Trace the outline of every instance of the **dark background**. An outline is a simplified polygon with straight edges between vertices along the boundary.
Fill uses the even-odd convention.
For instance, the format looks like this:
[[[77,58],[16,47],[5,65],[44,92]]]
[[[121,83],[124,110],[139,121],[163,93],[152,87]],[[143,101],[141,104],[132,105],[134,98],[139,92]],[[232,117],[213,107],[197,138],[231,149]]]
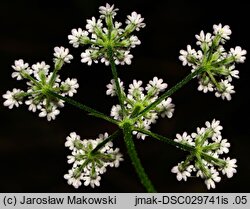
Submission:
[[[71,166],[66,163],[66,158],[70,153],[68,149],[64,147],[65,139],[70,132],[75,131],[83,138],[96,138],[99,133],[107,132],[111,134],[117,128],[100,119],[93,118],[69,105],[61,109],[61,113],[56,120],[49,123],[43,118],[39,118],[37,114],[29,112],[26,105],[10,110],[1,104],[0,109],[1,126],[0,137],[0,192],[146,192],[140,184],[125,149],[122,138],[115,141],[115,145],[121,148],[125,160],[118,169],[111,168],[102,176],[101,187],[93,189],[83,186],[76,190],[62,178]],[[98,15],[98,7],[107,2],[93,0],[13,1],[9,0],[0,2],[0,48],[1,72],[0,95],[14,88],[25,88],[24,82],[18,82],[11,78],[12,70],[11,66],[16,59],[23,59],[31,65],[39,61],[44,61],[52,66],[53,50],[55,46],[68,47],[75,58],[70,65],[65,65],[61,73],[62,78],[78,78],[80,89],[74,98],[92,107],[109,114],[111,106],[118,101],[105,95],[105,85],[111,80],[111,72],[109,68],[100,64],[89,66],[80,63],[80,54],[84,48],[75,49],[69,44],[67,38],[72,28],[85,28],[87,18]],[[144,85],[155,76],[162,77],[171,87],[191,71],[189,67],[183,67],[178,59],[180,49],[185,49],[187,44],[195,45],[195,35],[202,29],[208,32],[212,32],[212,25],[220,23],[230,25],[233,33],[226,46],[227,50],[238,45],[245,49],[249,50],[249,5],[243,1],[236,1],[232,4],[227,1],[178,1],[142,1],[136,0],[112,1],[108,3],[114,3],[120,10],[116,18],[124,23],[127,15],[134,11],[140,12],[145,19],[147,26],[137,34],[143,44],[131,51],[134,56],[131,66],[118,66],[119,74],[126,86],[134,79],[140,79],[144,81]],[[248,54],[246,63],[236,66],[240,71],[240,79],[233,82],[237,93],[233,97],[231,102],[216,98],[213,93],[204,94],[197,91],[198,81],[194,80],[172,96],[176,109],[173,119],[160,119],[157,124],[152,127],[152,131],[174,138],[176,133],[193,132],[198,127],[204,126],[206,120],[219,119],[223,127],[223,137],[228,139],[232,145],[229,156],[238,160],[238,173],[231,179],[222,178],[213,192],[250,192],[249,137],[249,61]],[[200,178],[189,178],[187,182],[178,182],[170,170],[186,156],[184,152],[148,137],[145,141],[135,140],[137,148],[143,164],[158,192],[207,192],[205,184]],[[4,101],[1,96],[0,103]]]

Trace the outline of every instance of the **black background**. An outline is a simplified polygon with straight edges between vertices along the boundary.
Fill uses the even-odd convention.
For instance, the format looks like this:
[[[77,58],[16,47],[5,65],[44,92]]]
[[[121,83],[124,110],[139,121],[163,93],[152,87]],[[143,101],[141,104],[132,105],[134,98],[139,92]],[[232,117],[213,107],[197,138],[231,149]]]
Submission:
[[[118,169],[109,168],[106,174],[102,175],[101,187],[93,189],[83,186],[76,190],[62,178],[71,166],[66,163],[66,156],[71,153],[64,146],[66,136],[72,131],[76,131],[82,138],[96,138],[99,133],[112,133],[117,128],[100,119],[93,118],[67,104],[62,110],[56,120],[49,123],[43,118],[39,118],[36,113],[29,112],[26,105],[10,110],[1,104],[0,109],[1,126],[0,137],[0,192],[146,192],[140,184],[127,154],[122,138],[117,139],[114,144],[122,150],[125,160]],[[24,82],[18,82],[11,78],[12,70],[11,66],[16,59],[23,59],[31,65],[39,61],[44,61],[52,66],[53,50],[55,46],[68,47],[75,58],[72,63],[64,66],[61,74],[61,78],[74,77],[78,79],[80,87],[75,99],[108,114],[113,104],[117,103],[116,99],[111,98],[105,95],[105,85],[111,80],[111,73],[110,68],[100,64],[90,66],[80,63],[80,54],[84,48],[75,49],[69,44],[67,38],[72,28],[85,28],[87,18],[98,15],[98,6],[105,5],[106,1],[87,0],[21,1],[9,1],[0,2],[0,49],[1,71],[0,94],[4,94],[8,90],[25,87]],[[131,66],[118,66],[119,74],[126,86],[134,79],[140,79],[144,81],[144,85],[155,76],[163,78],[171,87],[189,73],[190,68],[182,66],[178,58],[180,49],[185,49],[187,44],[195,45],[194,35],[198,33],[203,29],[207,32],[212,32],[212,25],[220,23],[230,25],[233,33],[226,46],[227,50],[238,45],[245,49],[249,50],[249,6],[247,1],[191,1],[142,1],[136,0],[114,1],[108,3],[114,3],[120,10],[116,18],[124,23],[127,15],[134,11],[141,13],[148,25],[137,34],[142,44],[131,51],[134,56]],[[152,131],[174,138],[176,133],[191,132],[198,127],[204,126],[206,120],[219,119],[223,127],[223,137],[228,139],[232,146],[229,154],[231,158],[238,158],[238,173],[231,179],[222,178],[213,192],[249,192],[250,185],[249,144],[249,62],[247,54],[246,63],[236,66],[240,71],[240,80],[234,81],[236,93],[230,102],[215,97],[212,93],[204,94],[197,91],[198,81],[194,80],[172,96],[176,109],[173,119],[160,119],[157,124],[152,127]],[[186,156],[183,152],[151,138],[144,140],[135,140],[136,145],[143,164],[158,192],[207,192],[205,184],[200,178],[189,178],[187,182],[178,182],[170,170]],[[1,96],[0,103],[4,101]]]

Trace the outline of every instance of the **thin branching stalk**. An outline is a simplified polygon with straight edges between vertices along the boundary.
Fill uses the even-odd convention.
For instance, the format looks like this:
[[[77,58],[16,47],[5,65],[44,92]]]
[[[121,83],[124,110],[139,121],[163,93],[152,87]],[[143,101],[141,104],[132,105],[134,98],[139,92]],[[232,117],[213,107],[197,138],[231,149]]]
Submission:
[[[89,115],[99,118],[101,118],[107,121],[117,125],[119,124],[119,121],[116,120],[107,116],[104,114],[94,109],[82,104],[79,102],[74,100],[67,97],[62,96],[50,90],[47,90],[47,94],[52,95],[50,96],[55,97],[64,101],[84,111],[89,113]]]

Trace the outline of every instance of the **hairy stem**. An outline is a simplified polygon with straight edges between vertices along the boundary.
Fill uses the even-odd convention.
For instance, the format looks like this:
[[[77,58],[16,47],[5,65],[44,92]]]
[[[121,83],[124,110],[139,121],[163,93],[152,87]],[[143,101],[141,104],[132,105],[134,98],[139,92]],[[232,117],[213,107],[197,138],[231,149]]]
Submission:
[[[204,68],[201,67],[201,68],[196,69],[196,70],[188,75],[182,80],[179,82],[174,86],[170,89],[164,93],[154,102],[149,105],[143,110],[135,117],[134,116],[135,120],[142,116],[146,115],[149,111],[153,109],[165,99],[170,96],[186,84],[196,76],[202,72],[203,70],[204,72]]]
[[[53,97],[55,97],[64,101],[76,107],[89,113],[89,115],[99,118],[101,118],[105,120],[114,124],[118,125],[120,123],[116,120],[111,118],[100,112],[85,105],[81,104],[81,103],[67,97],[62,96],[50,90],[47,90],[47,94],[48,94]]]
[[[226,161],[222,159],[218,158],[215,158],[210,155],[203,152],[202,151],[201,155],[205,160],[215,165],[220,167],[224,167],[226,165]]]
[[[53,85],[56,79],[57,74],[60,69],[62,68],[64,62],[62,60],[58,60],[55,64],[55,67],[52,75],[49,81],[49,85]]]
[[[113,51],[111,47],[109,47],[108,50],[108,54],[109,60],[111,67],[112,72],[115,83],[117,96],[118,96],[119,102],[121,106],[123,118],[125,115],[124,98],[122,92],[120,84],[118,79],[118,75],[117,72],[116,67],[113,56]]]
[[[146,173],[143,167],[136,151],[134,143],[132,137],[132,129],[130,124],[129,123],[125,123],[123,126],[124,139],[127,147],[128,153],[131,159],[133,165],[142,184],[147,190],[147,192],[156,192],[156,191],[152,183]]]
[[[134,130],[143,133],[154,138],[167,143],[173,146],[178,147],[183,150],[191,153],[195,153],[196,151],[196,147],[192,146],[188,144],[183,144],[179,142],[177,142],[173,140],[158,134],[154,133],[150,131],[145,130],[137,128],[132,129]],[[224,167],[226,165],[226,161],[218,158],[215,158],[208,154],[202,151],[201,153],[200,151],[200,156],[201,156],[207,161],[215,165],[220,167]]]
[[[207,71],[207,73],[212,82],[216,87],[219,91],[221,88],[216,80],[213,75],[210,71]]]
[[[33,82],[36,86],[41,87],[41,85],[37,80],[27,73],[23,74],[24,78],[28,79]]]
[[[138,128],[134,128],[133,130],[137,131],[152,137],[159,140],[167,143],[173,146],[181,148],[182,150],[191,152],[195,151],[195,147],[192,146],[188,144],[184,144],[180,143],[168,138],[158,134],[154,133],[150,131]]]
[[[121,132],[121,130],[118,130],[116,131],[111,135],[96,146],[95,149],[94,148],[91,152],[92,154],[96,152],[100,149],[107,143],[110,141],[111,141],[119,136]]]

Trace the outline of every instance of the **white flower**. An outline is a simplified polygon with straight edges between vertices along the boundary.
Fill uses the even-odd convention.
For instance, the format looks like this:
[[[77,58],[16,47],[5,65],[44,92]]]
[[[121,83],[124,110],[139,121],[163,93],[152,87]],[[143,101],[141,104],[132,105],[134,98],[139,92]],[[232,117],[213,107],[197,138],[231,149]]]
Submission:
[[[83,163],[85,162],[83,161],[78,161],[76,158],[77,155],[82,155],[85,153],[81,150],[73,149],[71,154],[73,154],[68,156],[67,155],[68,162],[67,160],[68,164],[73,164],[73,168],[76,168],[77,166],[82,164]]]
[[[44,108],[42,108],[40,114],[39,112],[39,117],[47,117],[47,119],[48,121],[55,120],[56,117],[60,112],[57,108],[56,106],[53,106],[51,110],[49,111]]]
[[[56,85],[52,87],[58,87],[60,82],[61,82],[60,75],[58,74],[55,79],[55,84],[53,85]],[[47,77],[46,82],[48,83],[51,79],[53,75],[52,71]]]
[[[70,63],[70,60],[74,58],[73,57],[70,53],[69,55],[69,50],[68,48],[60,47],[55,47],[54,50],[55,51],[53,55],[55,56],[54,62],[56,62],[58,59],[63,61],[67,63]]]
[[[108,153],[110,153],[114,155],[115,157],[115,159],[107,164],[111,167],[117,167],[115,168],[119,167],[120,163],[120,162],[124,160],[122,155],[119,151],[119,148],[117,148],[114,150],[112,149],[108,150]]]
[[[179,60],[182,61],[183,66],[187,65],[187,63],[190,67],[192,65],[188,60],[188,56],[193,55],[197,54],[195,53],[197,52],[193,49],[192,49],[190,45],[187,45],[187,51],[183,50],[180,50],[180,54],[182,55],[179,56]]]
[[[214,183],[213,179],[209,178],[211,179],[206,179],[205,182],[206,185],[208,190],[210,190],[210,188],[215,188],[215,181]]]
[[[195,43],[198,45],[202,45],[204,43],[208,44],[208,46],[211,46],[212,42],[212,37],[211,33],[207,33],[205,36],[203,29],[200,33],[200,35],[195,35],[195,37],[196,37],[198,41]]]
[[[239,71],[237,70],[235,70],[235,65],[233,65],[229,67],[228,70],[228,71],[229,76],[228,74],[227,79],[230,83],[232,81],[232,77],[237,78],[239,78]]]
[[[75,169],[70,170],[68,171],[69,173],[64,175],[64,177],[67,181],[69,185],[73,185],[76,189],[82,184],[80,180],[82,177],[82,175],[81,175],[77,178],[74,177],[74,173]]]
[[[101,26],[103,25],[101,20],[99,18],[97,21],[95,17],[92,17],[92,19],[87,19],[87,23],[86,28],[90,33],[93,33],[95,29],[95,27],[99,28],[103,27]]]
[[[159,93],[160,91],[164,91],[167,87],[168,85],[165,83],[163,83],[163,79],[159,79],[156,77],[154,77],[152,81],[151,79],[149,82],[149,84],[147,84],[146,90],[149,92],[154,91],[152,92],[156,92],[155,94]]]
[[[124,99],[125,108],[128,115],[134,117],[135,111],[140,111],[152,103],[157,100],[158,96],[157,95],[159,92],[164,90],[167,86],[167,84],[162,82],[164,81],[155,77],[151,80],[146,88],[148,92],[145,96],[143,92],[145,90],[142,86],[142,81],[133,80],[133,83],[129,85],[128,93]],[[173,115],[175,105],[171,103],[173,99],[168,98],[164,100],[153,109],[143,116],[141,116],[136,122],[135,126],[141,129],[149,130],[151,124],[156,122],[160,115],[163,117],[167,116],[170,119]],[[112,107],[111,111],[111,115],[114,119],[118,120],[122,120],[122,113],[120,104]],[[133,130],[133,134],[137,136],[137,138],[145,139],[146,136],[147,135]],[[114,83],[109,84],[107,94],[114,95],[115,93],[113,87]]]
[[[208,91],[212,92],[214,90],[213,85],[213,84],[209,82],[207,84],[203,84],[205,83],[201,80],[199,80],[198,92],[199,91],[203,91],[205,93],[209,92]]]
[[[226,25],[222,27],[222,26],[221,22],[219,25],[213,25],[214,33],[216,35],[218,34],[219,35],[224,39],[228,40],[230,39],[229,35],[230,36],[232,32],[231,31],[229,26],[227,25]]]
[[[205,184],[207,185],[207,189],[210,190],[210,188],[213,188],[214,190],[215,186],[215,182],[220,182],[221,178],[220,176],[219,178],[219,174],[213,167],[210,169],[211,173],[211,177],[205,180]]]
[[[205,178],[205,177],[202,171],[200,170],[198,170],[196,174],[196,177],[201,177],[202,179]],[[193,169],[196,170],[196,168]]]
[[[100,149],[102,153],[103,152],[109,152],[113,146],[113,143],[110,141],[108,142]],[[98,138],[96,140],[97,144],[96,146],[100,143],[102,142],[109,137],[108,133],[106,132],[103,134],[99,134]]]
[[[205,133],[207,129],[203,127],[201,128],[197,127],[197,133],[192,133],[191,135],[193,139],[196,139],[196,137],[201,136]]]
[[[201,62],[203,60],[203,56],[204,56],[202,51],[200,50],[196,51],[195,52],[192,56],[196,59],[196,60]],[[194,67],[194,64],[190,64],[193,65]]]
[[[142,92],[140,95],[139,91],[137,95],[135,95],[127,94],[127,99],[126,99],[128,103],[127,106],[128,110],[133,110],[134,104],[136,104],[137,101],[141,102],[145,100],[145,96]]]
[[[159,112],[161,113],[161,117],[165,118],[163,117],[167,116],[168,118],[172,118],[174,111],[174,109],[175,105],[171,103],[172,101],[172,100],[169,96],[167,99],[162,101],[157,107],[158,109],[159,107]]]
[[[5,98],[6,100],[3,104],[10,109],[12,109],[14,106],[19,107],[20,104],[22,104],[22,100],[17,98],[16,99],[16,95],[17,95],[23,92],[22,90],[14,88],[12,91],[12,92],[8,90],[3,96],[4,100]]]
[[[32,65],[33,73],[36,79],[40,81],[41,79],[39,74],[42,70],[43,71],[43,75],[47,76],[49,71],[50,66],[48,65],[43,61],[41,63],[37,62],[37,63]]]
[[[121,30],[118,32],[124,32],[122,31],[124,30],[119,28],[123,25],[121,24],[123,23],[115,21],[114,26],[115,28]]]
[[[125,160],[123,158],[122,159],[123,155],[119,153],[114,156],[116,157],[112,164],[110,164],[111,168],[113,165],[115,167],[119,167],[121,161]]]
[[[182,135],[178,134],[176,134],[176,139],[175,137],[174,141],[182,143],[184,142],[185,144],[185,142],[191,145],[195,145],[194,144],[193,140],[190,135],[187,134],[187,132],[184,132]]]
[[[75,162],[75,156],[73,155],[69,156],[67,156],[68,160],[68,162],[67,160],[68,164],[71,164]]]
[[[72,78],[74,79],[72,79],[68,78],[65,80],[66,81],[61,83],[62,87],[64,85],[66,85],[67,89],[66,93],[64,94],[66,94],[71,97],[72,97],[74,93],[77,93],[77,90],[75,89],[79,88],[79,84],[77,83],[77,79]]]
[[[237,171],[235,168],[238,166],[236,164],[237,160],[235,159],[230,159],[229,157],[225,160],[226,162],[226,166],[222,169],[222,173],[225,175],[226,174],[228,178],[229,178],[233,177],[234,173],[238,172]]]
[[[181,163],[178,163],[178,165],[173,167],[171,170],[172,173],[176,173],[177,174],[176,177],[178,181],[181,181],[183,179],[185,181],[187,181],[187,177],[190,177],[191,176],[192,168],[193,170],[193,165],[189,165],[186,169],[182,171],[183,170],[180,170]]]
[[[110,95],[111,97],[116,96],[116,86],[115,81],[116,80],[112,79],[110,84],[106,85],[107,89],[108,88],[106,92],[106,95]],[[121,90],[123,91],[124,89],[123,83],[120,79],[119,77],[118,80]]]
[[[28,109],[29,111],[36,112],[37,109],[41,109],[41,105],[39,104],[35,104],[33,99],[29,99],[31,100],[27,100],[26,99],[25,104],[29,106]]]
[[[100,134],[95,140],[89,139],[80,140],[80,136],[78,136],[75,132],[71,132],[67,139],[65,146],[72,150],[72,155],[68,156],[68,163],[73,164],[73,169],[64,177],[71,180],[67,183],[74,185],[75,181],[76,188],[81,185],[79,181],[83,179],[85,187],[89,185],[93,188],[96,186],[100,186],[100,181],[101,177],[99,175],[106,172],[106,167],[109,166],[114,167],[118,167],[121,160],[123,160],[122,156],[117,148],[113,150],[113,144],[110,140],[106,144],[99,148],[98,152],[91,153],[97,146],[109,137],[108,133]]]
[[[122,119],[121,114],[121,106],[119,105],[113,105],[111,110],[111,114],[110,114],[113,118],[117,120],[121,120]]]
[[[137,96],[135,95],[139,94],[143,94],[142,93],[144,89],[142,86],[141,88],[142,82],[141,80],[137,81],[138,80],[133,80],[133,84],[130,84],[129,87],[129,91],[128,89],[129,94]]]
[[[222,90],[216,92],[215,95],[217,97],[222,97],[223,101],[225,98],[229,101],[230,101],[232,97],[231,98],[231,94],[235,93],[234,89],[233,91],[234,87],[234,86],[230,84],[228,80],[223,80],[218,84],[221,86]]]
[[[123,60],[115,60],[116,65],[117,64],[126,65],[124,64],[130,65],[132,61],[131,60],[133,57],[133,55],[128,53],[130,53],[130,51],[125,51],[124,54]]]
[[[145,23],[143,23],[144,18],[141,17],[141,15],[134,12],[127,16],[129,18],[125,21],[128,25],[124,28],[126,29],[121,28],[121,23],[113,20],[118,10],[114,6],[107,3],[105,6],[100,6],[99,9],[100,14],[100,19],[93,17],[87,20],[86,28],[88,33],[79,28],[72,30],[72,35],[68,36],[70,42],[74,47],[78,47],[80,43],[81,45],[90,45],[81,56],[82,57],[81,62],[91,65],[93,61],[97,64],[99,60],[106,65],[109,65],[110,63],[108,48],[112,45],[113,51],[113,58],[116,65],[130,65],[132,60],[133,56],[130,52],[130,49],[135,47],[141,43],[137,36],[131,34],[133,31],[145,27]],[[105,18],[105,27],[102,22]]]
[[[110,64],[109,60],[104,57],[101,58],[101,63],[105,63],[106,67],[107,66]]]
[[[72,29],[71,31],[72,35],[68,35],[69,43],[73,45],[73,47],[77,48],[78,46],[79,48],[80,41],[82,37],[86,37],[88,36],[88,32],[86,31],[84,31],[80,28],[76,29]]]
[[[100,186],[100,182],[101,178],[100,176],[97,176],[94,178],[90,176],[85,176],[82,178],[84,181],[84,185],[86,186],[90,185],[93,189],[95,186]]]
[[[95,170],[96,168],[96,172],[99,176],[99,174],[103,174],[107,171],[106,167],[110,164],[105,162],[102,167],[96,167]]]
[[[144,119],[148,122],[149,126],[151,123],[155,124],[155,122],[156,124],[158,117],[159,119],[158,114],[157,112],[150,112],[148,113],[147,113],[145,117],[147,119]]]
[[[222,139],[222,137],[220,134],[215,141],[215,142],[220,143],[220,148],[217,150],[215,151],[219,154],[228,153],[229,151],[230,143],[226,140],[228,139]]]
[[[138,37],[133,35],[128,39],[130,40],[131,48],[135,48],[137,46],[135,45],[140,45],[141,43],[141,42],[138,38]]]
[[[93,50],[88,49],[86,50],[84,51],[86,52],[81,53],[81,59],[82,57],[81,61],[82,63],[86,63],[90,66],[91,65],[93,60],[92,59],[91,55],[92,51]],[[95,60],[94,61],[96,63],[99,61]]]
[[[141,29],[139,28],[143,28],[147,25],[144,23],[143,22],[144,18],[141,17],[141,15],[136,13],[137,12],[132,12],[130,16],[129,14],[127,17],[128,19],[126,20],[126,24],[131,24],[135,25],[136,28],[134,28],[138,31]]]
[[[43,61],[39,63],[38,61],[37,63],[32,65],[32,69],[34,70],[34,76],[37,72],[38,73],[43,70],[45,75],[47,75],[50,67],[49,65],[45,65],[47,64]]]
[[[220,134],[221,136],[221,130],[224,128],[220,125],[220,121],[218,120],[212,119],[214,120],[210,123],[209,121],[206,121],[205,126],[206,124],[207,128],[212,130],[213,132],[212,139],[215,140]]]
[[[100,18],[105,18],[107,16],[111,16],[113,19],[116,14],[117,14],[116,11],[120,10],[116,8],[114,10],[114,5],[110,6],[107,2],[106,5],[107,6],[101,6],[99,7],[99,11],[101,15]]]
[[[235,49],[233,48],[230,49],[230,51],[232,55],[233,57],[234,55],[235,61],[235,62],[240,63],[244,63],[245,59],[246,59],[245,55],[247,54],[247,51],[243,49],[239,46],[236,46]]]
[[[74,144],[76,140],[80,140],[80,136],[75,133],[76,132],[71,132],[69,136],[68,135],[66,139],[67,141],[65,143],[65,147],[69,147],[70,150],[72,150],[76,147],[75,146]]]
[[[125,61],[121,62],[122,65],[126,63],[126,64],[130,65],[131,64],[131,60],[133,57],[133,55],[128,53],[130,53],[130,51],[126,51],[124,55],[124,60]]]
[[[135,125],[136,128],[139,128],[145,130],[149,130],[150,128],[150,122],[149,124],[147,120],[145,120],[142,122],[138,121]],[[134,136],[135,134],[138,140],[139,139],[141,138],[143,140],[145,139],[147,135],[140,132],[134,131],[132,132]]]
[[[32,72],[33,71],[29,68],[29,64],[27,63],[23,63],[25,62],[21,59],[18,60],[17,60],[13,63],[16,65],[12,65],[12,68],[17,72],[13,72],[12,74],[12,78],[15,78],[15,76],[17,80],[19,80],[23,79],[23,77],[21,73],[23,72],[21,71],[26,71],[24,72],[30,75]]]

